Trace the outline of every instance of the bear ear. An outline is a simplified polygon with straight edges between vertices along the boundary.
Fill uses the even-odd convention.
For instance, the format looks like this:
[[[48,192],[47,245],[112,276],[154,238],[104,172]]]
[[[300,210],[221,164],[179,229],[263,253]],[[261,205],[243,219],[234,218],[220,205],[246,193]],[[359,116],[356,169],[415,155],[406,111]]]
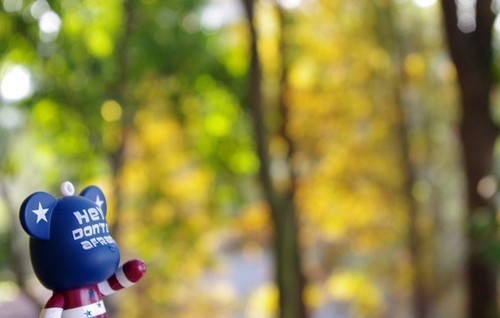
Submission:
[[[50,222],[54,206],[58,201],[51,195],[45,192],[36,192],[27,197],[23,202],[20,208],[20,221],[23,228],[31,237],[42,240],[48,240],[50,237]]]
[[[79,194],[82,196],[94,202],[102,211],[104,215],[106,215],[107,209],[107,205],[106,200],[104,194],[101,190],[101,189],[96,186],[90,186],[86,188]]]

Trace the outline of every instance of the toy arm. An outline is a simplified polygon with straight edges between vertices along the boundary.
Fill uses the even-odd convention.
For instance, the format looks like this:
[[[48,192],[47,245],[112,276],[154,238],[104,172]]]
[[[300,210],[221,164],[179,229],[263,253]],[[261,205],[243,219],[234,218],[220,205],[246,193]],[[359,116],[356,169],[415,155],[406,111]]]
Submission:
[[[39,318],[61,318],[62,316],[63,309],[64,305],[64,297],[60,294],[54,293],[40,313]]]
[[[98,284],[99,291],[105,296],[113,293],[119,290],[133,285],[142,278],[146,271],[146,264],[141,260],[135,259],[127,262],[114,273],[111,277],[104,281]]]

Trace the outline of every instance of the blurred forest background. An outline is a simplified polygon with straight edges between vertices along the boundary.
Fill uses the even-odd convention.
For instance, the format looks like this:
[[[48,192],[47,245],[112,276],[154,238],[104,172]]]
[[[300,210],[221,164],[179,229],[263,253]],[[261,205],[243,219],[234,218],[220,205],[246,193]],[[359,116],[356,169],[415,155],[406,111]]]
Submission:
[[[101,186],[108,197],[110,227],[125,257],[142,257],[148,265],[148,274],[141,283],[108,299],[108,308],[113,317],[329,318],[352,317],[478,318],[497,317],[497,269],[500,262],[500,247],[497,231],[497,199],[498,151],[496,122],[500,121],[499,70],[500,22],[495,22],[500,3],[487,0],[73,0],[1,0],[0,15],[0,317],[34,318],[49,296],[33,276],[28,256],[27,236],[20,228],[17,209],[25,196],[40,189],[57,194],[60,182],[71,179],[78,190],[91,183]]]

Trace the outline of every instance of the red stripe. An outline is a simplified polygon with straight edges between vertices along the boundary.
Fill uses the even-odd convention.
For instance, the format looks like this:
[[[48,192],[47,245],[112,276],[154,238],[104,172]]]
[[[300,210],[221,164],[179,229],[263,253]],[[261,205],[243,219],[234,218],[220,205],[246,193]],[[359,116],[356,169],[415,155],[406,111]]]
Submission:
[[[84,305],[95,303],[102,299],[102,296],[98,289],[97,285],[91,285],[93,286],[84,287],[66,291],[62,292],[64,296],[65,302],[65,309],[75,308]]]
[[[118,281],[116,277],[116,275],[113,275],[107,280],[111,288],[112,289],[116,291],[124,288]]]
[[[55,293],[54,293],[50,299],[48,301],[45,306],[45,308],[52,308],[56,307],[59,308],[63,308],[64,306],[64,298],[61,294]]]

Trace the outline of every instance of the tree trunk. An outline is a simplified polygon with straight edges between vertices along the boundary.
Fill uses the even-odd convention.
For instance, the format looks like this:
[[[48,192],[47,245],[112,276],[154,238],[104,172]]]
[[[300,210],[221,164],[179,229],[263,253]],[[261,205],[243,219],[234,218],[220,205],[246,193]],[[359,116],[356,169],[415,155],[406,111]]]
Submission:
[[[419,232],[418,223],[420,216],[418,205],[413,195],[413,187],[417,179],[417,168],[411,159],[410,129],[411,123],[408,111],[410,105],[404,94],[405,90],[409,84],[408,79],[404,71],[404,58],[410,51],[407,39],[408,35],[401,33],[395,21],[397,14],[395,6],[389,2],[381,6],[373,5],[373,15],[378,19],[376,31],[377,41],[390,53],[395,67],[391,77],[391,88],[394,98],[394,105],[398,120],[395,125],[394,129],[397,133],[397,138],[399,149],[399,162],[404,175],[404,182],[401,190],[407,204],[407,214],[408,218],[406,242],[411,266],[411,310],[413,318],[429,318],[431,306],[428,293],[428,287],[425,283],[425,272],[424,263],[425,251],[422,233]]]
[[[429,303],[426,296],[423,262],[422,262],[424,255],[423,245],[418,227],[419,213],[418,207],[413,196],[413,187],[416,181],[416,177],[415,168],[412,163],[410,157],[410,150],[408,126],[408,115],[407,117],[399,85],[397,85],[396,92],[396,99],[398,111],[399,122],[397,127],[399,144],[401,153],[401,157],[400,161],[402,168],[406,174],[403,189],[402,189],[407,202],[408,216],[407,242],[411,265],[412,300],[413,318],[424,318],[429,316]]]
[[[117,49],[114,57],[116,65],[116,80],[110,85],[109,90],[122,107],[123,111],[120,126],[120,139],[118,147],[112,150],[107,153],[107,158],[111,169],[112,175],[111,185],[114,202],[114,222],[110,227],[111,234],[117,241],[121,241],[121,237],[123,206],[123,189],[121,175],[126,160],[125,155],[127,142],[128,142],[130,122],[132,122],[135,112],[128,97],[129,67],[129,55],[134,13],[134,0],[124,0],[123,5],[124,14],[123,27],[123,32],[116,44]],[[111,316],[116,316],[119,311],[119,307],[115,298],[111,298],[107,304],[107,309]]]
[[[295,179],[291,169],[290,160],[293,148],[290,139],[286,133],[287,106],[285,104],[284,94],[286,77],[286,71],[283,72],[280,94],[280,103],[279,108],[283,121],[280,133],[289,146],[289,152],[287,158],[290,175],[290,187],[283,193],[278,192],[273,184],[270,168],[270,157],[268,151],[268,145],[267,130],[265,126],[261,86],[261,67],[257,47],[257,33],[253,22],[254,16],[253,0],[242,0],[247,14],[250,36],[250,66],[249,101],[252,114],[258,156],[260,161],[259,176],[265,198],[268,203],[275,233],[274,241],[276,278],[279,292],[279,318],[306,318],[307,314],[303,300],[304,278],[302,270],[298,242],[298,224],[294,200],[295,194]]]
[[[485,177],[492,174],[493,152],[494,145],[497,135],[497,128],[490,117],[490,94],[493,83],[492,38],[492,28],[495,16],[491,9],[491,0],[476,1],[476,29],[469,33],[463,33],[458,27],[455,0],[441,0],[445,29],[448,41],[449,51],[457,70],[458,80],[462,110],[462,118],[460,129],[463,148],[465,172],[467,184],[468,216],[468,229],[469,251],[467,257],[466,268],[467,293],[469,302],[468,317],[473,318],[482,318],[497,317],[498,312],[496,302],[497,293],[496,282],[496,270],[494,264],[485,258],[485,247],[493,241],[496,227],[495,210],[491,198],[484,198],[478,191],[478,184]],[[473,222],[478,218],[488,221],[488,225],[479,231]]]
[[[130,127],[135,113],[134,108],[130,106],[131,103],[128,97],[129,63],[130,40],[132,33],[132,28],[134,20],[134,5],[132,0],[125,0],[123,4],[124,12],[124,19],[123,32],[117,44],[117,51],[115,56],[117,73],[115,82],[111,85],[110,90],[123,108],[123,115],[121,119],[121,138],[120,143],[116,149],[108,153],[107,157],[112,171],[112,189],[115,202],[115,221],[111,227],[111,232],[116,239],[120,239],[121,219],[121,215],[123,207],[123,190],[120,178],[123,166],[125,162],[125,148],[128,141]]]
[[[307,317],[307,311],[303,299],[303,295],[305,283],[305,277],[303,272],[298,235],[299,231],[299,223],[295,201],[296,185],[296,175],[293,167],[292,160],[295,153],[295,146],[286,126],[289,120],[289,104],[287,98],[289,69],[286,57],[286,44],[284,35],[287,23],[287,18],[283,10],[278,7],[280,23],[280,34],[279,45],[281,60],[281,71],[278,109],[281,117],[281,125],[278,132],[287,145],[287,149],[286,157],[288,172],[288,186],[282,195],[283,205],[282,211],[275,211],[275,227],[277,230],[277,249],[282,260],[280,262],[283,269],[279,271],[278,280],[284,291],[284,297],[280,297],[280,307],[283,312],[281,317]],[[291,306],[292,301],[295,305]]]
[[[280,296],[279,300],[280,318],[303,318],[307,317],[307,312],[303,301],[304,277],[302,273],[301,262],[298,244],[298,230],[295,206],[291,197],[283,197],[282,204],[276,208],[280,209],[272,212],[274,216],[276,263],[276,275]]]

